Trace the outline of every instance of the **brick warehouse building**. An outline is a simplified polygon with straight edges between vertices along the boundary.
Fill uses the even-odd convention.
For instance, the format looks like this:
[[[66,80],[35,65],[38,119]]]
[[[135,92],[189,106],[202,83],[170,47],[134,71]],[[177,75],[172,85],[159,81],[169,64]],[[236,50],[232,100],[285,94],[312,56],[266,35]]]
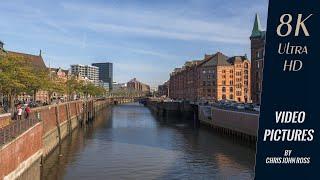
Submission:
[[[162,96],[167,97],[169,96],[169,81],[167,81],[163,84],[158,86],[158,96]]]
[[[199,86],[197,81],[198,77],[197,66],[201,61],[197,60],[193,60],[195,61],[190,61],[186,62],[184,66],[181,68],[177,68],[170,74],[169,87],[169,97],[175,99],[184,99],[194,101],[198,100],[197,99],[197,90],[195,87]]]
[[[216,54],[210,55],[206,55],[202,61],[195,61],[187,62],[183,68],[176,68],[174,72],[170,74],[169,94],[170,98],[177,99],[181,99],[194,101],[203,100],[208,101],[223,100],[233,100],[239,102],[251,102],[250,79],[250,61],[244,56],[235,56],[229,58],[221,52],[217,52]]]
[[[266,31],[261,30],[260,19],[259,21],[259,17],[256,13],[254,24],[250,38],[251,42],[251,78],[252,84],[251,82],[252,102],[260,104],[261,102],[261,97],[262,85],[263,73],[264,59],[264,55],[265,37]]]
[[[131,90],[135,90],[140,92],[149,93],[150,91],[150,86],[139,81],[135,78],[134,78],[128,82],[127,83],[127,88]]]

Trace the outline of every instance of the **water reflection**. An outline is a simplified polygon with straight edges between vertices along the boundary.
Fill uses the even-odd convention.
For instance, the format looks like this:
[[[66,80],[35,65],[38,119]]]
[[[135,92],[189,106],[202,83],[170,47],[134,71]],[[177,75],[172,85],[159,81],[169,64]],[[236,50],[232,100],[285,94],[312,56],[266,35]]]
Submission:
[[[196,130],[176,119],[170,119],[171,124],[159,121],[150,113],[149,109],[137,104],[130,104],[116,106],[107,110],[103,111],[92,125],[86,128],[76,130],[73,134],[64,141],[60,149],[58,148],[48,157],[43,167],[43,179],[158,179],[211,179],[215,178],[242,179],[253,179],[254,157],[254,150],[246,145],[241,144],[228,138],[213,133],[211,129],[203,128]]]

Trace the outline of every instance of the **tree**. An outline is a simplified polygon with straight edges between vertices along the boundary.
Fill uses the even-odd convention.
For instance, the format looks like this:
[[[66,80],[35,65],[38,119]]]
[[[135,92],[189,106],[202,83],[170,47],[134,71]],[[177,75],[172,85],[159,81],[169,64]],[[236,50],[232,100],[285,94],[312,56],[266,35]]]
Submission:
[[[106,91],[103,87],[97,86],[96,87],[93,83],[89,82],[82,82],[81,85],[81,90],[82,94],[86,97],[92,96],[93,97],[101,96],[105,95]]]
[[[46,85],[45,89],[48,93],[49,100],[51,103],[53,93],[65,93],[66,91],[66,82],[61,81],[56,75],[57,74],[50,74],[50,80]]]
[[[33,73],[28,76],[25,78],[27,86],[27,90],[33,95],[33,100],[37,102],[36,95],[39,90],[47,90],[51,88],[53,83],[51,79],[50,81],[48,70],[44,69],[34,69]],[[35,71],[37,71],[36,75],[35,72]]]
[[[19,56],[15,56],[6,54],[0,56],[0,89],[3,94],[8,97],[9,101],[9,107],[12,109],[14,106],[14,99],[20,94],[24,92],[30,92],[32,89],[32,87],[38,87],[40,83],[41,85],[41,80],[36,78],[38,75],[34,69],[26,58]]]
[[[81,90],[81,85],[79,81],[77,80],[75,76],[73,76],[67,80],[66,85],[66,89],[69,100],[72,100],[71,97],[74,93],[79,93]]]

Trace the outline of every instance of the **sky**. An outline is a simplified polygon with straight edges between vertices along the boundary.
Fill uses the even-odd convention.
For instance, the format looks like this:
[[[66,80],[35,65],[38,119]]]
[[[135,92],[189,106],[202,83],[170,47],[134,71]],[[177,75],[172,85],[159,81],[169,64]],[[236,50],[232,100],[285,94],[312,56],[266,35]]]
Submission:
[[[6,1],[1,0],[0,11],[0,40],[5,43],[5,49],[38,55],[40,50],[47,66],[69,69],[71,64],[90,64],[96,62],[112,62],[114,67],[114,81],[118,83],[124,83],[135,77],[139,80],[154,87],[169,79],[169,75],[175,67],[181,67],[185,61],[203,59],[204,54],[212,54],[218,51],[222,52],[228,56],[241,55],[247,54],[250,58],[250,44],[249,37],[252,29],[255,13],[259,14],[263,29],[266,25],[268,0],[227,0],[164,0],[160,1],[142,0],[138,1],[132,0],[15,0]]]

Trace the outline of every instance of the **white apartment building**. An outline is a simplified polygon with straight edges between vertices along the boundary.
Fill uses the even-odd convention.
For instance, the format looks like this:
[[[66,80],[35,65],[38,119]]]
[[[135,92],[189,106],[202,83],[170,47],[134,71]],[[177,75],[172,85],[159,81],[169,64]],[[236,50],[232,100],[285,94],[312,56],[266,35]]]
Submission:
[[[89,80],[93,81],[94,84],[98,86],[99,84],[99,67],[88,65],[74,64],[76,65],[71,65],[71,73],[74,75],[78,75],[84,78],[88,78]]]

